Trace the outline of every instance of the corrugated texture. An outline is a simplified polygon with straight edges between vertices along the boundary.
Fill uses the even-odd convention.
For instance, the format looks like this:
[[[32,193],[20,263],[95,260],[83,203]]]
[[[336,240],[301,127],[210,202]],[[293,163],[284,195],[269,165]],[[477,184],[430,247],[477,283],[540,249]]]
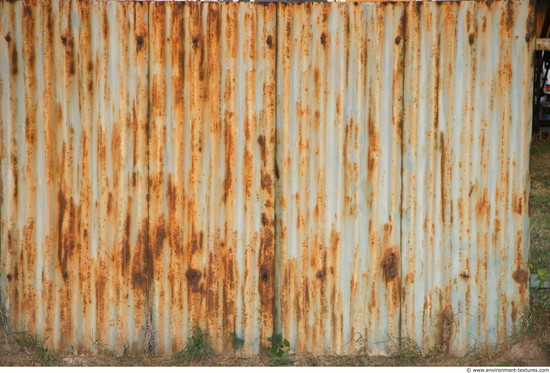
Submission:
[[[273,332],[274,292],[274,200],[275,88],[276,6],[193,4],[152,4],[150,21],[151,41],[150,219],[150,235],[154,253],[154,324],[160,350],[169,351],[180,347],[196,325],[207,331],[215,349],[231,352],[231,332],[245,340],[244,353],[257,353]]]
[[[414,339],[425,351],[433,347],[461,353],[479,343],[494,343],[513,333],[528,304],[528,167],[531,121],[533,33],[534,6],[527,1],[508,1],[431,4],[410,4],[406,7],[407,27],[405,45],[403,196],[402,242],[403,272],[402,336]]]
[[[278,46],[277,168],[278,172],[276,214],[279,226],[276,239],[280,254],[282,331],[297,351],[320,353],[327,351],[348,352],[355,348],[354,340],[359,339],[372,353],[384,349],[399,332],[399,250],[401,179],[402,74],[403,42],[403,7],[390,4],[370,4],[330,6],[319,4],[279,5]]]
[[[91,4],[55,1],[50,3],[18,2],[1,4],[1,57],[0,80],[2,123],[2,242],[1,281],[2,297],[16,326],[46,336],[52,345],[62,348],[88,346],[97,338],[118,348],[123,341],[143,340],[150,275],[147,259],[150,255],[147,248],[147,141],[146,137],[148,92],[147,41],[147,5],[135,3]]]
[[[211,4],[50,1],[0,2],[0,139],[1,195],[0,298],[17,328],[35,332],[57,349],[88,348],[97,340],[121,350],[125,340],[132,349],[169,353],[181,348],[196,326],[206,331],[216,350],[231,352],[231,332],[245,340],[243,354],[257,354],[273,332],[282,332],[297,352],[350,352],[358,348],[370,353],[386,353],[408,337],[427,350],[433,347],[460,353],[477,343],[501,341],[517,325],[528,303],[528,215],[527,211],[534,3],[520,0],[448,3],[268,4]]]

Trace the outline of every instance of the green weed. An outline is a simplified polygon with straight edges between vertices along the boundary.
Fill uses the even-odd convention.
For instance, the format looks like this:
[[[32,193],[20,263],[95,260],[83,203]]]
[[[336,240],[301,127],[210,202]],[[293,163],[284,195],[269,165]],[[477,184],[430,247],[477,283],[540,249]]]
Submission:
[[[232,347],[234,351],[237,351],[243,347],[244,343],[244,339],[240,338],[235,332],[233,332],[230,334],[232,345]]]
[[[174,357],[177,361],[189,362],[196,361],[201,361],[214,355],[214,352],[210,344],[208,339],[208,335],[199,328],[195,328],[192,335],[188,338],[184,348],[175,354]]]
[[[15,341],[18,345],[29,353],[31,353],[37,357],[41,361],[43,365],[55,365],[59,364],[60,360],[59,356],[56,352],[45,347],[44,343],[46,339],[42,340],[36,335],[32,335],[26,332],[23,331],[19,332],[14,332],[13,337]]]
[[[268,337],[268,341],[272,344],[267,348],[267,352],[271,360],[271,364],[278,366],[293,365],[293,361],[289,357],[289,352],[290,344],[288,340],[283,338],[281,334],[274,334],[270,337]]]

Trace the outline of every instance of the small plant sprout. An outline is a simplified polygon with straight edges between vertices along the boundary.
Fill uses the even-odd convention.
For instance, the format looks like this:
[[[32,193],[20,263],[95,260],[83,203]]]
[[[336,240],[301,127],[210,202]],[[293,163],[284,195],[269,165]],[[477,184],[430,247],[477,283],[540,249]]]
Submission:
[[[289,352],[290,344],[288,340],[283,338],[281,334],[274,334],[267,340],[272,344],[267,348],[267,352],[270,358],[273,365],[279,365],[277,366],[286,365],[293,365],[293,361],[289,357]]]

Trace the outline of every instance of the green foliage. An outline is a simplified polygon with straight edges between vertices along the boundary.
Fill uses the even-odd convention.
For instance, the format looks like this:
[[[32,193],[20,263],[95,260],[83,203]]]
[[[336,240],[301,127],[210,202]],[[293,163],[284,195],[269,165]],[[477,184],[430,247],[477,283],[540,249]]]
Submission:
[[[235,332],[233,332],[230,334],[232,345],[233,350],[236,351],[240,349],[244,344],[244,339],[240,338]]]
[[[286,365],[293,365],[293,361],[289,357],[289,352],[290,344],[288,340],[283,338],[281,334],[274,334],[267,340],[272,344],[267,348],[267,352],[271,360],[272,365],[279,365],[277,366]]]
[[[207,334],[198,327],[194,329],[193,333],[187,340],[185,347],[174,355],[174,358],[179,361],[189,362],[196,361],[201,361],[205,359],[214,355],[214,352],[209,342]]]
[[[542,269],[542,268],[537,270],[537,274],[535,278],[535,279],[538,283],[537,288],[540,289],[545,285],[543,284],[550,282],[550,274],[548,270],[546,269]]]
[[[54,351],[52,351],[45,347],[44,343],[46,339],[42,340],[36,335],[32,335],[26,332],[22,331],[13,333],[14,338],[16,343],[21,347],[27,351],[33,354],[42,361],[43,365],[55,365],[59,364],[60,360],[58,354]]]
[[[396,362],[400,365],[414,365],[416,361],[423,357],[422,351],[420,347],[413,339],[406,337],[394,338],[390,337],[390,340],[394,347],[395,351],[392,355],[392,357],[396,358]],[[438,354],[438,347],[433,347],[430,351],[434,354]]]
[[[130,349],[128,341],[124,341],[123,348],[123,352],[121,357],[124,358],[128,358],[130,355]]]

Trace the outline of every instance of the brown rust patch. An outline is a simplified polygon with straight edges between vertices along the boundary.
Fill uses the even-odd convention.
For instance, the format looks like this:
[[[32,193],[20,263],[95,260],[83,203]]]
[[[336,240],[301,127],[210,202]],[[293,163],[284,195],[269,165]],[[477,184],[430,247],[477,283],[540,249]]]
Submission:
[[[268,35],[266,39],[266,42],[268,46],[270,49],[273,48],[274,44],[273,41],[273,37],[270,35]]]
[[[469,35],[468,42],[469,40],[469,45],[471,46],[473,45],[475,40],[475,36],[474,33],[470,33]]]
[[[164,240],[166,239],[166,233],[164,221],[162,218],[161,221],[158,223],[157,228],[155,234],[155,252],[157,256],[162,252]]]
[[[268,282],[269,278],[269,271],[267,265],[262,265],[260,271],[260,277],[262,282]]]
[[[11,49],[11,71],[12,75],[17,75],[18,73],[18,54],[17,50],[15,46],[12,46]]]
[[[528,272],[525,270],[519,267],[517,267],[517,268],[513,273],[512,275],[514,280],[519,284],[521,285],[525,285],[527,281],[528,277]]]
[[[192,47],[195,52],[199,47],[200,40],[199,36],[195,35],[192,39]]]
[[[317,271],[316,276],[317,279],[321,280],[325,278],[326,274],[326,268],[322,268],[324,269]]]
[[[198,234],[194,231],[192,232],[191,251],[193,254],[203,248],[203,233],[201,230],[200,234],[196,235]]]
[[[386,251],[383,258],[382,265],[383,273],[385,281],[388,282],[396,278],[398,274],[399,259],[399,255],[397,250],[394,246]]]
[[[136,48],[138,53],[143,49],[144,43],[144,39],[142,35],[138,35],[136,39]]]
[[[323,46],[325,46],[327,42],[327,34],[324,32],[323,32],[320,37],[320,41]]]
[[[488,194],[487,189],[484,189],[483,195],[482,195],[481,199],[477,202],[476,207],[476,214],[478,218],[482,218],[483,217],[488,216],[489,208]]]
[[[199,292],[201,291],[199,285],[201,278],[201,272],[195,269],[191,268],[189,268],[186,272],[186,277],[189,284],[192,292]]]
[[[469,279],[470,277],[469,273],[467,271],[463,271],[460,275],[461,278],[465,280]]]
[[[63,193],[60,189],[58,192],[58,224],[57,231],[58,229],[57,244],[58,245],[57,250],[58,261],[61,266],[63,260],[63,225],[64,217],[66,209],[66,201]]]
[[[507,32],[511,32],[513,31],[514,23],[514,6],[515,6],[514,2],[510,1],[508,3],[507,1],[507,6],[505,11],[503,15],[502,24]]]
[[[401,36],[399,35],[397,36],[396,36],[395,40],[395,44],[398,45],[400,44],[401,40]]]
[[[526,30],[525,41],[529,43],[535,36],[536,32],[535,15],[534,8],[535,10],[535,0],[531,0],[531,3],[529,7],[529,12],[526,24]]]
[[[124,236],[122,244],[121,261],[121,270],[123,274],[127,273],[130,263],[131,258],[130,247],[130,236],[131,216],[129,212],[127,212],[124,227]]]
[[[267,161],[266,146],[266,141],[264,135],[260,135],[259,137],[258,135],[257,141],[260,147],[262,162],[264,165],[265,166]]]
[[[232,155],[235,151],[233,141],[232,126],[228,123],[226,123],[225,128],[225,176],[223,186],[224,189],[223,194],[223,202],[226,203],[231,190],[232,182]]]
[[[167,181],[167,194],[169,206],[167,207],[170,209],[175,209],[177,205],[177,196],[176,185],[173,183],[171,174],[170,176],[169,174]],[[133,183],[135,186],[135,171],[133,174]]]
[[[380,151],[379,134],[376,127],[373,119],[371,113],[369,113],[368,122],[368,133],[369,149],[367,159],[367,168],[368,174],[367,176],[369,181],[372,180],[375,169],[376,168],[377,158]],[[375,103],[374,102],[372,96],[370,100],[371,104]]]
[[[520,215],[522,214],[524,205],[525,205],[525,199],[523,195],[519,195],[515,193],[514,192],[512,202],[513,212]]]
[[[267,191],[271,191],[272,187],[272,181],[271,177],[269,173],[264,173],[261,180],[261,188]]]
[[[438,342],[440,349],[444,352],[449,352],[451,345],[454,333],[455,325],[454,317],[451,306],[447,305],[439,314],[437,323],[438,337]]]
[[[5,37],[6,42],[10,43],[11,39],[11,36],[9,32],[8,32]]]
[[[150,290],[150,287],[154,278],[154,268],[153,261],[154,263],[153,253],[150,247],[149,238],[149,222],[146,218],[141,225],[138,234],[136,249],[136,251],[132,259],[132,284],[134,288],[141,290],[148,298]]]
[[[267,226],[269,223],[269,219],[268,219],[266,214],[264,213],[262,213],[261,218],[261,222],[263,226]]]

